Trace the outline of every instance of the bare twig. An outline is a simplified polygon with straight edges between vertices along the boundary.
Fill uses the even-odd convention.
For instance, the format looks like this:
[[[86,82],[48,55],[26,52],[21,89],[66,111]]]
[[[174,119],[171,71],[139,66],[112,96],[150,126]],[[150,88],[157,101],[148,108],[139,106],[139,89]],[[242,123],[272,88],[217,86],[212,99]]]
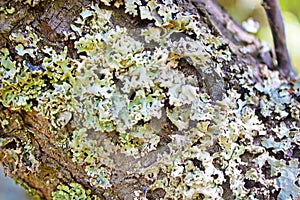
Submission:
[[[275,49],[277,62],[279,70],[282,75],[287,78],[290,77],[294,77],[296,74],[291,64],[290,58],[288,52],[286,44],[286,39],[284,29],[284,25],[283,20],[279,6],[277,0],[264,0],[264,4],[263,5],[267,15],[269,24],[272,32]]]

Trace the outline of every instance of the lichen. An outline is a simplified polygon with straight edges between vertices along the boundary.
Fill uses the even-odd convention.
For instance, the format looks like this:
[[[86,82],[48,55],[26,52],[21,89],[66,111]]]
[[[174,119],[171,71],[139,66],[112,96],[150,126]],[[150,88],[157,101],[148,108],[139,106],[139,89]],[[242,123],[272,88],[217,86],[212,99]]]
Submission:
[[[0,7],[0,13],[3,12],[7,15],[11,15],[12,14],[16,12],[14,11],[16,11],[14,7],[7,7],[3,8],[5,7]]]
[[[38,42],[41,40],[35,32],[34,33],[32,29],[30,26],[26,26],[25,30],[23,31],[20,30],[12,33],[10,35],[10,41],[14,44],[18,55],[23,56],[26,54],[28,54],[31,58],[35,59],[37,54],[40,49],[38,47]]]
[[[93,200],[100,199],[95,196],[91,195],[91,191],[89,190],[84,189],[80,184],[76,183],[70,183],[68,187],[68,185],[58,185],[56,191],[52,192],[52,197],[54,200],[69,199],[88,200]]]
[[[10,40],[16,45],[15,51],[21,58],[27,55],[34,59],[42,59],[41,65],[35,66],[27,60],[20,62],[14,60],[6,47],[1,50],[0,84],[1,104],[14,110],[22,109],[36,111],[51,124],[51,131],[58,133],[70,124],[74,130],[62,138],[67,150],[67,154],[74,164],[83,166],[90,186],[105,189],[113,187],[111,177],[118,161],[113,159],[116,152],[137,160],[126,173],[143,177],[148,181],[147,192],[163,189],[165,199],[223,199],[227,183],[233,199],[255,199],[272,195],[276,190],[279,199],[295,198],[299,193],[298,179],[299,171],[298,167],[299,161],[294,157],[300,142],[298,123],[300,108],[299,102],[300,78],[291,83],[279,78],[279,73],[270,70],[264,65],[261,70],[263,77],[262,82],[254,83],[251,68],[242,73],[239,65],[228,66],[232,58],[230,51],[225,41],[212,35],[209,30],[199,24],[199,16],[189,13],[171,1],[164,0],[163,4],[150,0],[148,1],[124,1],[125,12],[142,19],[153,20],[155,26],[150,25],[133,32],[116,24],[113,19],[112,11],[104,10],[93,4],[82,9],[81,13],[71,26],[72,32],[65,34],[77,40],[73,43],[79,57],[69,58],[67,46],[60,52],[51,47],[38,48],[40,39],[31,27],[10,34]],[[77,183],[66,185],[58,185],[57,190],[52,193],[53,199],[93,199],[90,192]],[[244,91],[224,88],[224,67],[231,69],[238,84]],[[29,154],[30,170],[36,170],[38,163],[32,154],[33,150],[29,141],[24,151]],[[94,135],[108,133],[114,136],[115,140],[98,141]],[[195,73],[184,73],[182,61],[193,67]],[[155,160],[143,163],[143,159],[153,153],[157,153]],[[274,120],[276,123],[266,125],[263,121]],[[106,6],[113,6],[111,1],[103,1]],[[7,126],[8,121],[2,120],[0,125]],[[166,151],[160,151],[161,145],[166,145]],[[119,6],[123,3],[116,0],[114,6]],[[10,141],[1,139],[1,146]],[[34,1],[26,1],[34,6]],[[164,121],[170,126],[164,127]],[[253,181],[255,186],[249,186]],[[141,191],[135,194],[143,195]]]
[[[24,5],[28,5],[34,7],[40,3],[41,1],[45,1],[43,0],[18,0],[18,2],[22,2]]]

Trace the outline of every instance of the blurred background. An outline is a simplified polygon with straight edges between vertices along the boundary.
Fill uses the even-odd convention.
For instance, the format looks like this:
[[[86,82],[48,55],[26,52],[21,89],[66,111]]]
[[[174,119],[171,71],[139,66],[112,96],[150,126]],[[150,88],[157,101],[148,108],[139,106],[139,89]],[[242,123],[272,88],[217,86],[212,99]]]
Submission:
[[[15,184],[14,180],[4,175],[4,173],[2,167],[0,167],[0,200],[30,200],[29,196],[26,193],[22,187],[16,184]]]
[[[232,17],[244,27],[247,31],[252,33],[257,36],[260,40],[265,41],[271,48],[273,45],[272,36],[269,27],[265,13],[261,5],[262,0],[218,0],[219,3],[230,13]],[[287,40],[287,44],[294,68],[300,74],[300,6],[300,0],[279,0],[280,6],[281,7],[284,20]],[[22,188],[14,183],[12,179],[5,176],[1,167],[0,168],[0,200],[25,200],[30,199],[26,194]]]
[[[263,7],[261,5],[263,0],[217,0],[229,13],[232,17],[244,27],[247,31],[252,33],[258,37],[261,40],[266,42],[268,46],[273,47],[272,35],[269,26]],[[293,65],[298,74],[300,74],[300,22],[300,0],[278,0],[282,11],[283,18],[284,18],[286,37],[287,41],[287,45],[292,62]]]

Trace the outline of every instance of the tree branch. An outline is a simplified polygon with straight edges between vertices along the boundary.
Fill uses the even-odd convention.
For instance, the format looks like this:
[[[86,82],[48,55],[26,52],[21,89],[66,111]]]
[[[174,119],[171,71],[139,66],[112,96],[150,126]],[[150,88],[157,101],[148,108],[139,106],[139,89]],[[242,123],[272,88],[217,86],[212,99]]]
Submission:
[[[291,64],[290,58],[288,52],[286,44],[286,37],[285,35],[283,19],[281,13],[277,0],[264,0],[264,4],[263,5],[267,15],[269,24],[272,32],[275,49],[277,62],[279,70],[283,76],[287,78],[290,77],[294,77],[296,74]]]

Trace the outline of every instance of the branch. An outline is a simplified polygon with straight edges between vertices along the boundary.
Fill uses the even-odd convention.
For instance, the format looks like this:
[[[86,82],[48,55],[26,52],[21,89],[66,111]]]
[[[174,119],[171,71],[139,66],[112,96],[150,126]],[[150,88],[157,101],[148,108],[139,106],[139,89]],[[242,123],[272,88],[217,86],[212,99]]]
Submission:
[[[276,0],[264,0],[264,1],[263,5],[267,15],[269,24],[272,32],[275,49],[277,62],[279,69],[279,70],[283,76],[287,78],[290,77],[294,77],[296,74],[291,64],[286,44],[286,40],[283,20],[280,9]]]

